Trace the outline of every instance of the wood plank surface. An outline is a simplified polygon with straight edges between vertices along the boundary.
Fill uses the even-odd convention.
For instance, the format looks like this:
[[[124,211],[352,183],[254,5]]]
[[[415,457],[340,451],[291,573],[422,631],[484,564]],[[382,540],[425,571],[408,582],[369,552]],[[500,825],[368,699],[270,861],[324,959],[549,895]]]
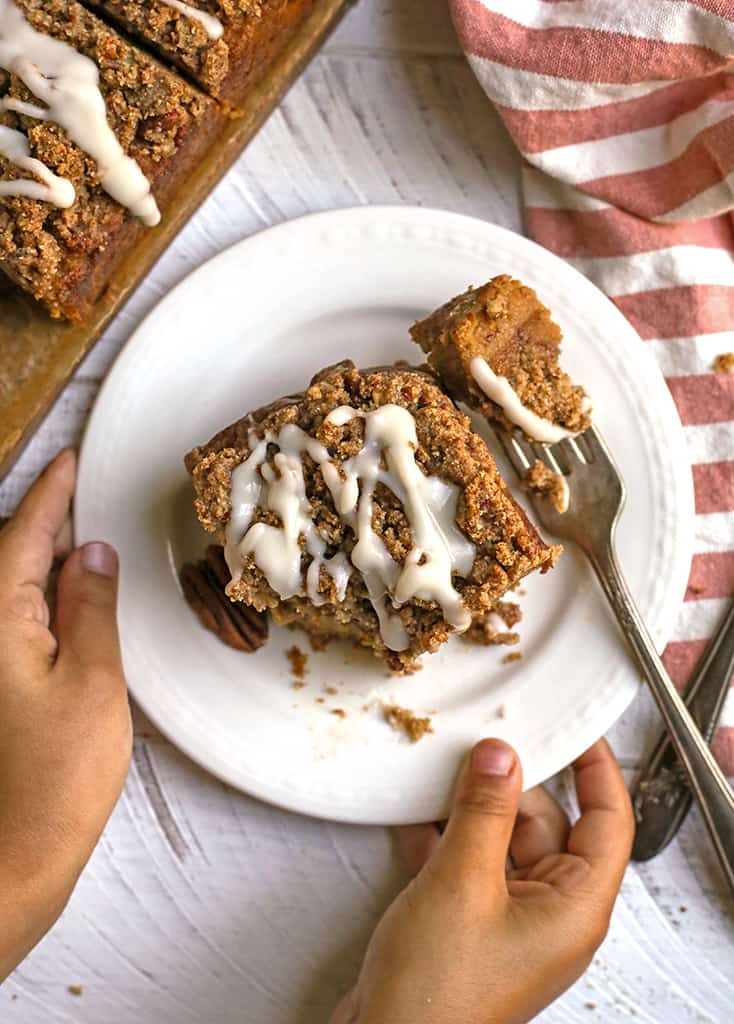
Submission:
[[[135,752],[127,789],[61,923],[0,991],[0,1021],[16,1024],[323,1024],[340,993],[353,981],[365,941],[375,921],[405,879],[386,831],[331,825],[280,812],[234,792],[196,768],[137,715]],[[0,515],[9,512],[48,458],[63,445],[78,442],[101,380],[122,345],[155,302],[195,267],[239,238],[309,211],[370,203],[415,203],[465,212],[519,231],[518,156],[459,51],[444,0],[361,0],[296,86],[185,229],[79,370],[0,491]],[[544,1024],[630,1024],[725,1024],[734,1018],[733,914],[699,818],[694,813],[669,851],[647,866],[629,867],[608,938],[583,980],[538,1019]],[[643,694],[611,733],[629,779],[655,735],[655,714]],[[568,801],[566,778],[554,784]],[[84,987],[81,997],[68,992],[70,984]]]

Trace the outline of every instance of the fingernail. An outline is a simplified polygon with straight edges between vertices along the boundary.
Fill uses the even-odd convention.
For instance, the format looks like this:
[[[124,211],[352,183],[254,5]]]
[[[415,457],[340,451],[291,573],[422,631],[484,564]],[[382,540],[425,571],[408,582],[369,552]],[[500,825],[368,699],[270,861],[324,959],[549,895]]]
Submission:
[[[480,742],[473,750],[471,760],[472,769],[477,775],[506,776],[510,774],[515,761],[514,751],[506,744],[498,740],[488,739]]]
[[[113,548],[108,544],[101,542],[93,542],[83,546],[81,551],[82,563],[85,569],[103,576],[111,577],[115,575],[117,567],[117,557]]]

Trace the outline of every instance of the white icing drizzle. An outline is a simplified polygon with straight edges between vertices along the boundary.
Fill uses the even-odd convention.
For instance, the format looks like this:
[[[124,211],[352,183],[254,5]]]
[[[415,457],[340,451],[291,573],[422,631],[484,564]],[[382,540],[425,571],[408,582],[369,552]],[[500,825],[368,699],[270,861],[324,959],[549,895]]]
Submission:
[[[523,430],[528,437],[542,443],[553,444],[574,436],[574,432],[541,417],[523,405],[507,378],[495,374],[484,359],[477,356],[470,361],[470,371],[475,381],[487,397],[501,407],[508,419]],[[587,408],[583,411],[588,411],[590,403],[587,397]]]
[[[191,5],[180,0],[159,0],[165,5],[176,9],[190,18],[200,23],[211,40],[218,40],[223,34],[223,26],[219,19],[207,12],[199,10]]]
[[[234,582],[241,577],[243,557],[250,554],[274,590],[284,599],[303,593],[301,570],[301,536],[312,559],[308,570],[306,592],[315,605],[323,604],[326,600],[317,589],[322,567],[333,577],[339,601],[343,600],[351,571],[347,558],[342,552],[325,559],[326,544],[314,525],[306,494],[301,455],[306,451],[319,465],[330,458],[326,449],[297,426],[288,423],[276,436],[271,431],[260,441],[252,430],[249,441],[252,454],[232,472],[231,518],[227,528],[225,556]],[[281,527],[260,522],[250,525],[258,505],[280,516]],[[273,466],[266,463],[267,447],[271,442],[281,449],[274,455]]]
[[[387,648],[398,651],[406,649],[411,641],[396,610],[414,598],[438,603],[447,622],[460,632],[468,628],[472,617],[452,583],[452,574],[469,575],[476,550],[455,524],[458,488],[423,473],[415,459],[417,440],[414,417],[401,406],[387,405],[365,414],[346,406],[334,410],[326,420],[340,426],[357,417],[365,419],[364,446],[355,456],[341,463],[335,462],[324,447],[293,424],[284,426],[277,435],[269,433],[261,441],[252,432],[249,458],[232,472],[232,513],[227,529],[225,554],[234,581],[241,576],[243,557],[250,553],[274,590],[284,599],[303,593],[300,537],[313,560],[307,572],[306,592],[315,605],[325,601],[316,588],[322,566],[335,580],[338,601],[343,599],[352,568],[343,553],[324,559],[326,545],[313,523],[305,491],[301,456],[305,451],[319,465],[338,514],[353,530],[356,540],[350,562],[361,572]],[[399,498],[411,527],[413,544],[402,566],[392,557],[382,539],[372,528],[373,493],[378,482],[384,484]],[[251,522],[257,506],[277,512],[281,526]],[[264,463],[269,442],[279,447],[272,466]]]
[[[42,120],[52,121],[63,128],[71,140],[96,161],[101,185],[105,191],[149,226],[159,223],[160,214],[147,179],[136,162],[125,154],[107,120],[105,102],[99,88],[99,72],[94,62],[62,41],[35,31],[12,0],[0,0],[0,67],[17,75],[46,107],[37,106],[10,97],[0,100],[0,108],[20,112]]]
[[[75,200],[75,190],[71,182],[54,174],[40,161],[31,156],[27,137],[20,132],[4,126],[0,126],[0,154],[16,166],[36,176],[39,180],[23,179],[0,181],[0,195],[15,196],[23,196],[48,202],[60,208],[69,208]]]

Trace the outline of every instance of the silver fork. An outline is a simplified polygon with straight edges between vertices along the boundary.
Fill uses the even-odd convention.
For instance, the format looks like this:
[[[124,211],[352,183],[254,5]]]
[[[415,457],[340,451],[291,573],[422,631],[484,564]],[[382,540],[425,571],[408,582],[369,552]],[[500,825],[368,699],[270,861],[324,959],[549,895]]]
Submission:
[[[665,669],[622,575],[615,551],[615,531],[625,498],[625,489],[620,473],[598,431],[592,426],[579,436],[550,446],[538,443],[530,444],[517,433],[496,432],[497,440],[521,479],[536,459],[564,477],[569,487],[568,509],[560,514],[546,497],[530,493],[534,509],[542,527],[561,539],[577,544],[589,559],[622,630],[641,666],[706,823],[730,887],[734,892],[734,795]]]

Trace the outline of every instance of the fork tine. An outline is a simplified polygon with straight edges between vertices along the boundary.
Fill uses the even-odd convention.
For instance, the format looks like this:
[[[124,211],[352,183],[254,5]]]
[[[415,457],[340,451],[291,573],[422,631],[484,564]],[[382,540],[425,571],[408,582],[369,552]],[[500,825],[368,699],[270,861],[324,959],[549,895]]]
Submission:
[[[589,462],[589,457],[582,447],[578,442],[578,438],[568,438],[561,441],[554,447],[563,460],[565,473],[570,473],[574,464],[579,462],[584,463]]]
[[[584,440],[589,451],[592,461],[606,461],[613,464],[615,463],[605,443],[596,427],[592,423],[580,437]]]
[[[537,443],[532,446],[532,450],[535,458],[543,462],[551,471],[557,475],[566,475],[568,471],[568,467],[565,463],[563,455],[558,444],[550,446],[543,444]]]
[[[512,441],[516,447],[522,454],[525,461],[528,467],[532,465],[536,459],[540,457],[537,453],[536,448],[541,448],[542,446],[529,442],[519,430],[514,430],[511,436]]]
[[[494,429],[493,433],[508,460],[520,478],[524,477],[531,463],[528,461],[527,457],[514,436],[500,429]]]

